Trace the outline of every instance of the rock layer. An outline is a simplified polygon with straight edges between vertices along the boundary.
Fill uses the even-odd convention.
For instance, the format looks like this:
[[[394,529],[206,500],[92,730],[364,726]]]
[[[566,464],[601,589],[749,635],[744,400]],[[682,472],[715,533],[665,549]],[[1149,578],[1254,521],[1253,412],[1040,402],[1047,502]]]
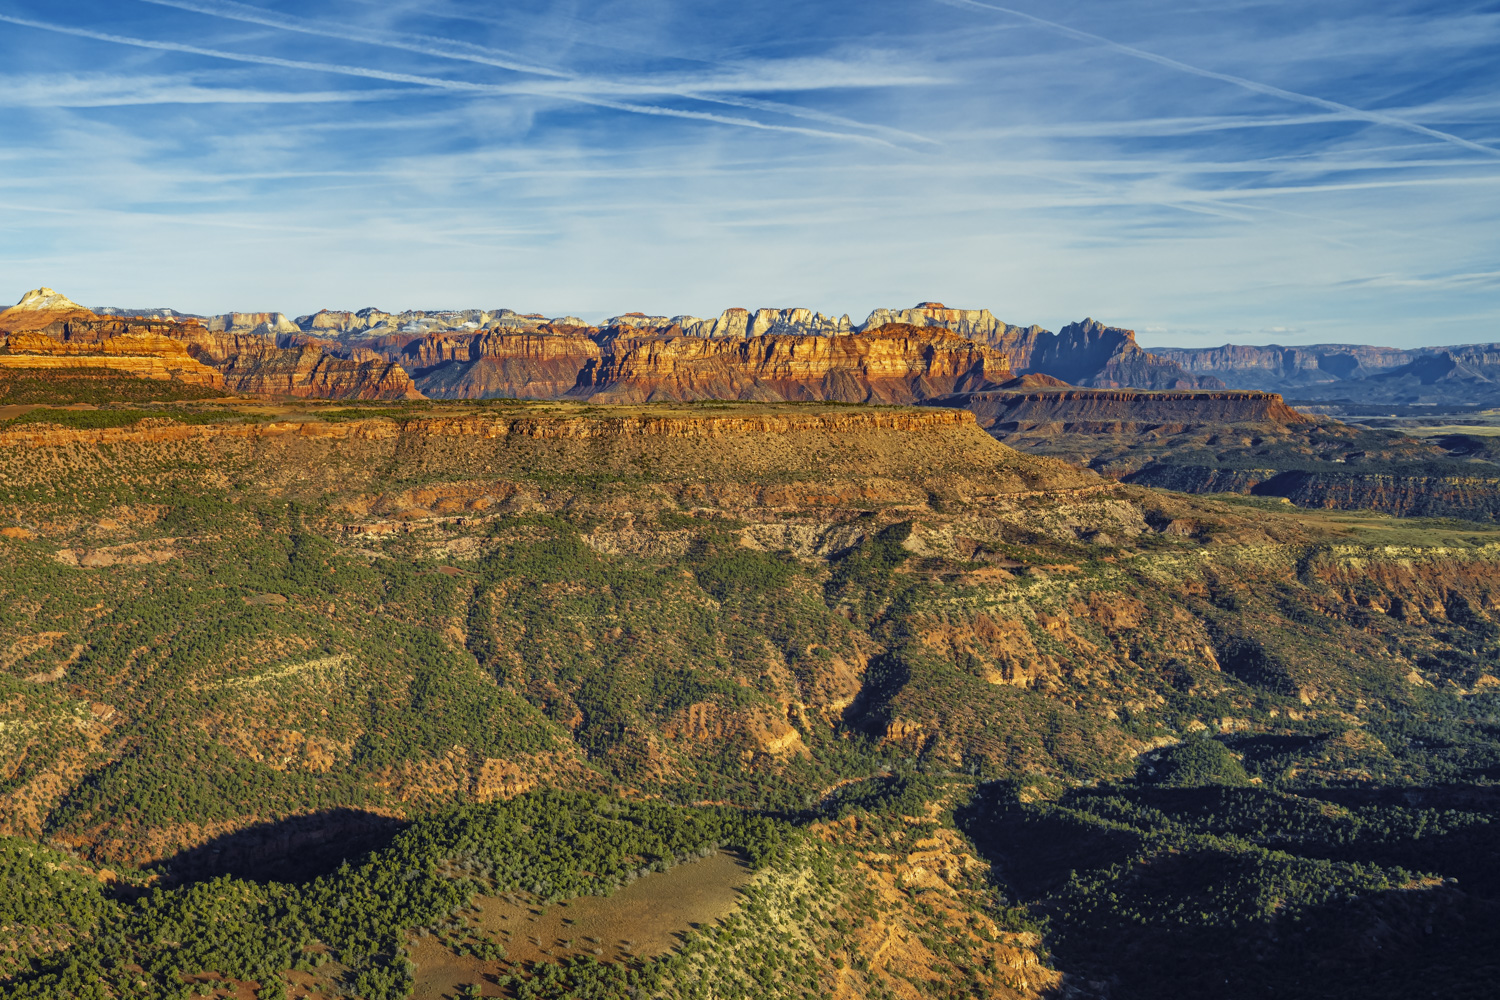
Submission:
[[[983,426],[1027,424],[1107,425],[1113,428],[1150,425],[1197,423],[1236,424],[1271,422],[1282,424],[1310,424],[1310,419],[1285,404],[1279,394],[1225,390],[1209,392],[1151,392],[1128,390],[1041,389],[1025,391],[985,391],[957,394],[932,400],[932,405],[962,407],[975,413]]]
[[[683,336],[617,340],[595,369],[581,372],[576,395],[614,402],[704,399],[869,401],[907,403],[950,392],[979,387],[1009,377],[1008,359],[977,343],[946,331],[891,325],[869,333],[824,337],[766,335],[736,341]]]
[[[194,358],[186,342],[168,335],[174,324],[142,323],[87,314],[56,322],[39,331],[12,334],[4,340],[5,353],[0,356],[0,367],[23,369],[107,368],[140,377],[161,380],[173,379],[190,384],[218,388],[225,383],[219,372]]]

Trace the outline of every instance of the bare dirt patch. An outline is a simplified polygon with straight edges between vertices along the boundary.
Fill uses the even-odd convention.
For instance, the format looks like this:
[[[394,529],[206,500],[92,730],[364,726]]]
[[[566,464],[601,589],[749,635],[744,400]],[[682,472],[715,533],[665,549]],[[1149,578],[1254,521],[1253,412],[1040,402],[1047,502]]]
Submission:
[[[480,983],[485,997],[505,995],[493,980],[496,975],[524,973],[533,965],[589,954],[605,962],[622,962],[637,958],[653,958],[675,949],[690,929],[722,919],[736,907],[742,888],[753,876],[747,865],[735,855],[716,853],[708,858],[645,877],[607,897],[585,897],[546,906],[525,894],[476,898],[477,912],[471,909],[460,916],[474,938],[496,942],[506,949],[506,960],[494,961],[455,954],[435,936],[413,938],[412,957],[417,966],[414,1000],[442,1000],[458,996],[461,986]]]

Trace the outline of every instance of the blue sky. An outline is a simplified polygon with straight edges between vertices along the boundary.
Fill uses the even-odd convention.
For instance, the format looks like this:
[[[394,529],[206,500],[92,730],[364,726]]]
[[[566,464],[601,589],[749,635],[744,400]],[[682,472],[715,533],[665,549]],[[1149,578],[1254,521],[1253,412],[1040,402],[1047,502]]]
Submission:
[[[666,0],[483,3],[478,0],[0,0],[0,271],[10,299],[44,283],[88,304],[167,305],[190,311],[480,307],[599,317],[628,310],[711,315],[728,306],[807,306],[837,315],[934,299],[1052,328],[1086,315],[1138,329],[1145,344],[1365,342],[1411,345],[1500,339],[1500,3],[1058,0],[1015,7],[972,0],[712,3]]]

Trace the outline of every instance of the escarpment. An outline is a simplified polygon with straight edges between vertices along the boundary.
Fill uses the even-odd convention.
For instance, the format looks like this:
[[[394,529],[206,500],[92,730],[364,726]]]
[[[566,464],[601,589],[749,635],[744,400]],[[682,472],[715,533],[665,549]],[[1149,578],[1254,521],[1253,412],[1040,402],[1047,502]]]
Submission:
[[[721,399],[908,403],[942,393],[981,386],[1010,373],[1005,357],[950,332],[891,325],[867,334],[825,337],[764,336],[735,341],[677,337],[617,339],[595,369],[580,373],[578,395],[605,401],[634,402],[657,400]]]
[[[320,345],[277,346],[276,340],[258,333],[206,328],[198,323],[118,317],[98,317],[91,314],[57,321],[27,332],[10,334],[0,357],[0,367],[27,369],[106,368],[145,378],[168,379],[240,393],[302,397],[365,399],[421,399],[404,367],[368,351],[330,352]]]
[[[243,394],[343,399],[422,399],[405,368],[370,352],[354,352],[347,357],[329,353],[317,346],[308,346],[257,351],[253,354],[235,354],[225,362],[222,369],[226,387]]]
[[[175,336],[176,324],[94,317],[75,316],[51,323],[37,331],[12,333],[4,339],[4,353],[0,355],[0,368],[51,370],[77,368],[105,368],[143,378],[180,381],[188,384],[219,388],[225,383],[220,372],[196,359],[183,339]]]
[[[931,400],[930,405],[963,407],[975,413],[983,426],[1051,424],[1074,430],[1086,431],[1107,428],[1122,432],[1157,425],[1274,423],[1284,425],[1308,424],[1309,418],[1286,405],[1279,394],[1248,391],[1148,392],[1129,390],[1085,390],[1047,388],[1017,391],[982,391],[963,393]]]
[[[93,468],[99,474],[164,460],[198,463],[232,479],[275,483],[301,494],[333,488],[340,492],[388,475],[419,478],[437,474],[526,483],[533,492],[539,475],[607,476],[621,484],[665,482],[675,494],[712,490],[712,482],[757,483],[742,502],[754,504],[778,493],[811,497],[887,496],[893,502],[922,502],[927,495],[910,484],[924,482],[953,495],[993,496],[1097,487],[1099,478],[1061,463],[1017,454],[979,429],[970,413],[938,409],[826,410],[813,407],[763,411],[735,406],[725,413],[658,406],[621,408],[600,415],[575,404],[554,404],[548,413],[493,413],[327,422],[311,419],[247,423],[187,424],[153,418],[125,427],[81,431],[38,424],[0,432],[0,476],[10,487]]]
[[[603,356],[601,346],[583,330],[568,329],[533,333],[497,331],[457,336],[431,334],[401,345],[399,355],[423,393],[432,398],[510,398],[555,399],[576,392],[582,372],[597,367]]]

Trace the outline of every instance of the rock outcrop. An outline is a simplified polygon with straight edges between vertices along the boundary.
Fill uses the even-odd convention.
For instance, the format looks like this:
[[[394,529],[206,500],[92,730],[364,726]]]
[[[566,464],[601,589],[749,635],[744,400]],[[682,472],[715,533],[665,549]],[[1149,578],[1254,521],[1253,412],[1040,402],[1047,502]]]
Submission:
[[[14,332],[36,330],[75,316],[93,316],[92,312],[50,288],[43,287],[29,291],[14,305],[0,312],[0,332]]]
[[[988,339],[991,346],[1008,355],[1013,369],[1019,372],[1037,372],[1053,376],[1071,384],[1094,388],[1129,388],[1162,390],[1223,389],[1225,384],[1211,376],[1197,376],[1187,372],[1177,363],[1143,350],[1137,345],[1135,331],[1106,326],[1090,318],[1064,327],[1057,335],[1036,327],[1011,328]]]
[[[368,330],[383,326],[394,328],[399,325],[395,315],[370,307],[353,312],[322,310],[309,316],[298,317],[295,328],[309,332],[335,335]]]
[[[752,311],[741,308],[730,308],[714,320],[702,320],[689,316],[674,317],[669,324],[687,335],[714,338],[744,338],[768,335],[832,336],[854,332],[857,328],[847,314],[835,319],[805,308],[765,308]]]
[[[1016,327],[999,320],[988,309],[970,310],[949,308],[942,303],[924,302],[911,309],[874,309],[860,329],[871,329],[893,323],[921,327],[939,327],[1000,347],[1006,337],[1018,333],[1035,335],[1045,332],[1039,327]]]

